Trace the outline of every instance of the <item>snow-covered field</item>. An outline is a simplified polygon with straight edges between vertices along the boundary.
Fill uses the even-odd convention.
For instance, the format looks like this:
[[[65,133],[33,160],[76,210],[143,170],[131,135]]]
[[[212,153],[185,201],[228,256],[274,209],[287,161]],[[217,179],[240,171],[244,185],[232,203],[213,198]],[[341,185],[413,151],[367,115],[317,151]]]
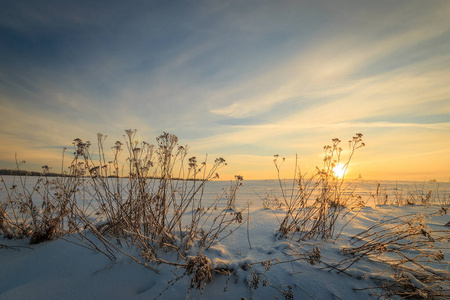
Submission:
[[[153,265],[157,273],[137,263],[124,253],[139,257],[138,249],[122,245],[123,253],[116,253],[116,260],[110,260],[104,255],[84,247],[72,236],[33,245],[29,245],[29,240],[0,239],[0,299],[184,299],[187,295],[191,299],[307,299],[377,299],[379,294],[394,299],[380,286],[404,280],[406,286],[413,286],[424,291],[431,289],[449,292],[450,265],[449,228],[445,226],[450,220],[449,205],[450,183],[379,182],[357,182],[350,190],[367,202],[365,207],[342,211],[337,220],[334,236],[326,241],[320,239],[298,240],[295,236],[278,238],[277,231],[284,216],[283,208],[268,209],[263,207],[262,200],[267,193],[279,195],[278,181],[244,181],[238,192],[236,203],[237,210],[251,203],[242,213],[247,222],[233,233],[204,252],[215,270],[226,270],[229,275],[213,272],[212,281],[202,290],[190,288],[190,276],[183,267],[165,264]],[[380,235],[391,251],[372,252],[365,256],[345,254],[341,249],[362,246],[368,241],[374,243]],[[397,234],[401,238],[401,226],[411,227],[424,225],[422,239],[432,241],[434,248],[426,248],[430,245],[424,243],[420,253],[407,246],[422,241],[420,236],[411,236],[410,240],[406,239],[392,240]],[[203,198],[203,202],[212,201],[229,182],[209,182]],[[426,198],[431,189],[434,202],[428,205],[415,205],[397,206],[397,202],[413,197]],[[416,267],[444,279],[436,286],[407,269]],[[435,253],[437,258],[427,262],[428,257],[420,257],[408,266],[408,261],[424,253]],[[369,230],[357,240],[351,238],[377,224],[382,227],[373,227],[374,235]],[[5,176],[6,186],[11,185],[12,178]],[[5,199],[5,191],[1,191],[1,200]],[[386,204],[381,203],[383,199],[388,199]],[[167,257],[175,255],[168,252]],[[439,240],[444,235],[446,239]]]

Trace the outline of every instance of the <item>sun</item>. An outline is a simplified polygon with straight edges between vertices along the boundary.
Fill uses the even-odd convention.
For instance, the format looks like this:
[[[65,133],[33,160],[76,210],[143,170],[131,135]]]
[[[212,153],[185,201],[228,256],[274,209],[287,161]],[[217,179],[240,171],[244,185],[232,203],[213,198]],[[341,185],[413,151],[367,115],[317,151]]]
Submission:
[[[345,164],[341,164],[339,163],[333,168],[333,172],[334,176],[335,176],[339,179],[344,177],[347,171],[347,168]]]

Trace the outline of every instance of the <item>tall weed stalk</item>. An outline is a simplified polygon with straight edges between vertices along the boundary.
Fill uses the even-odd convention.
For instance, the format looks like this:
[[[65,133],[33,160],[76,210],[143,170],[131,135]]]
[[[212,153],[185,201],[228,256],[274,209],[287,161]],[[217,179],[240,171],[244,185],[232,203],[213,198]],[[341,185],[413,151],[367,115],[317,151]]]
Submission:
[[[0,234],[12,238],[31,237],[31,243],[38,243],[68,234],[79,239],[84,246],[104,254],[111,259],[116,259],[116,253],[121,252],[139,263],[153,269],[152,264],[164,263],[184,267],[196,283],[196,287],[204,287],[199,271],[192,272],[192,264],[196,262],[211,262],[203,254],[207,249],[229,235],[245,223],[242,212],[245,208],[238,209],[235,204],[237,192],[243,181],[242,176],[236,176],[236,181],[210,204],[203,204],[203,197],[207,183],[218,177],[218,170],[227,164],[221,156],[209,164],[207,156],[202,162],[195,157],[188,157],[188,146],[180,146],[176,135],[165,133],[157,137],[155,146],[136,139],[136,130],[125,130],[124,142],[116,141],[109,151],[105,143],[107,137],[102,134],[97,134],[97,146],[95,150],[90,142],[78,138],[73,141],[74,152],[73,157],[67,168],[62,165],[62,174],[56,178],[46,178],[49,168],[45,166],[41,177],[30,191],[26,188],[26,178],[18,177],[18,183],[9,188],[2,179],[7,196],[0,206]],[[175,260],[164,259],[166,251],[176,253]],[[138,249],[139,256],[133,255],[126,249]]]
[[[323,168],[316,168],[316,172],[312,177],[308,178],[301,174],[300,168],[297,173],[297,157],[295,165],[296,170],[291,188],[287,190],[286,186],[280,176],[280,169],[281,165],[278,161],[278,156],[275,157],[274,162],[277,171],[279,184],[285,211],[285,215],[281,223],[278,231],[280,237],[285,236],[295,237],[300,240],[304,239],[319,238],[326,240],[333,237],[336,220],[344,208],[355,205],[362,206],[361,198],[354,196],[352,192],[348,190],[348,185],[344,185],[345,175],[339,178],[335,173],[334,168],[341,163],[341,154],[343,150],[339,145],[341,141],[337,138],[332,140],[332,146],[328,145],[324,147]],[[343,167],[344,175],[347,170],[351,160],[356,150],[366,145],[362,141],[362,134],[359,133],[349,141],[349,156]]]

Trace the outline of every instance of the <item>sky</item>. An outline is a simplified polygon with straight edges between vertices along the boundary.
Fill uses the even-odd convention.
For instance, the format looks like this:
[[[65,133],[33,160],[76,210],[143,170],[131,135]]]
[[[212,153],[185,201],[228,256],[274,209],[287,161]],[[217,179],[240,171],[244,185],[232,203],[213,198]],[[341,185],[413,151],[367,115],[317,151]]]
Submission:
[[[106,145],[122,139],[125,129],[138,129],[138,139],[155,144],[155,137],[165,132],[176,134],[181,145],[189,145],[191,154],[211,161],[216,157],[224,157],[229,165],[219,171],[222,179],[229,179],[238,173],[246,179],[269,179],[277,176],[273,161],[275,153],[286,158],[282,175],[294,174],[295,155],[303,174],[312,174],[316,166],[322,167],[323,148],[334,138],[342,139],[343,162],[349,154],[347,141],[360,132],[366,146],[357,150],[351,161],[348,177],[382,180],[450,181],[450,1],[365,1],[275,1],[13,1],[3,0],[0,6],[0,168],[15,168],[15,155],[28,163],[23,168],[38,171],[43,164],[59,169],[63,147],[71,148],[74,138],[95,141],[98,132],[108,135]]]

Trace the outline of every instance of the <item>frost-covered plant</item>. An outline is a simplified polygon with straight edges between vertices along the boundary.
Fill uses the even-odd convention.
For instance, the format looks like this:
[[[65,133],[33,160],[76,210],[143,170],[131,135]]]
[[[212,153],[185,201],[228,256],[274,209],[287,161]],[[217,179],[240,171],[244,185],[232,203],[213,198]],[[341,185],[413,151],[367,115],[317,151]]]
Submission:
[[[98,154],[94,154],[90,148],[90,144],[79,139],[75,140],[75,157],[71,165],[71,175],[78,176],[89,175],[89,192],[98,205],[94,210],[104,220],[97,227],[100,233],[113,236],[119,243],[126,242],[145,250],[157,254],[159,249],[175,249],[183,253],[194,246],[209,247],[230,224],[242,222],[242,213],[223,210],[212,216],[215,204],[205,207],[202,202],[205,184],[218,176],[216,171],[227,164],[223,158],[216,158],[210,167],[206,160],[200,163],[196,157],[187,157],[188,147],[178,145],[178,138],[172,134],[164,133],[158,137],[156,146],[136,141],[136,130],[127,130],[124,136],[126,148],[118,140],[112,148],[113,156],[111,161],[106,160],[107,155],[104,150],[105,136],[98,134]],[[127,167],[125,171],[126,179],[117,175],[125,172],[120,166],[122,151],[128,154],[126,161]],[[241,185],[242,178],[238,178],[237,185],[232,188],[228,206],[233,204],[237,189]],[[88,217],[80,217],[73,223],[83,223],[90,222]],[[86,210],[78,209],[80,215]],[[214,226],[209,228],[211,219]],[[100,158],[95,161],[94,156]]]
[[[7,198],[0,201],[0,233],[7,238],[30,238],[30,243],[33,244],[51,240],[66,234],[67,218],[70,212],[69,202],[71,198],[77,192],[73,185],[67,185],[62,186],[59,184],[61,179],[48,177],[50,168],[46,165],[42,167],[42,172],[34,185],[30,187],[27,182],[29,178],[28,175],[13,177],[13,182],[11,186],[7,186],[5,180],[1,177],[2,188]],[[20,171],[20,166],[26,163],[25,161],[18,163],[16,158],[16,170]]]
[[[448,206],[450,202],[450,196],[446,200],[445,192],[441,194],[439,190],[439,184],[436,184],[435,190],[429,187],[427,189],[424,182],[421,186],[414,185],[414,188],[406,190],[403,190],[399,187],[397,185],[393,191],[388,191],[386,187],[379,183],[378,182],[377,188],[375,193],[371,194],[371,198],[373,199],[376,205],[395,205],[399,206],[410,205],[426,205],[424,206],[435,205]]]
[[[42,242],[69,233],[90,249],[103,253],[110,259],[115,259],[118,252],[155,271],[153,266],[162,263],[184,267],[192,278],[202,286],[211,280],[202,280],[194,264],[205,260],[189,260],[190,255],[201,259],[207,249],[229,235],[245,223],[242,211],[236,208],[235,201],[238,188],[242,185],[242,176],[236,176],[236,181],[212,202],[207,205],[202,202],[206,184],[218,176],[218,170],[226,165],[225,159],[218,157],[210,165],[206,158],[202,161],[188,155],[188,147],[179,145],[177,136],[165,132],[157,137],[155,146],[136,139],[136,130],[125,130],[124,142],[116,141],[109,152],[105,144],[107,136],[98,133],[96,152],[91,142],[77,138],[73,142],[73,159],[65,169],[63,159],[62,174],[56,178],[47,178],[48,167],[44,168],[44,172],[34,188],[28,192],[23,178],[19,176],[19,182],[10,187],[3,183],[7,196],[0,204],[0,233],[10,238],[29,237],[32,243]],[[141,256],[131,255],[128,249],[137,249]],[[167,252],[176,253],[168,260],[164,258]]]
[[[279,197],[278,197],[274,194],[273,189],[270,193],[266,188],[266,194],[267,195],[263,196],[258,195],[260,198],[262,202],[263,208],[271,210],[280,209],[284,206],[284,203],[280,201]]]
[[[221,270],[213,270],[206,255],[208,248],[228,236],[245,223],[242,212],[244,208],[237,209],[235,205],[236,194],[243,181],[242,176],[236,176],[235,182],[212,202],[205,205],[203,199],[206,184],[219,176],[217,171],[227,164],[223,158],[217,158],[209,165],[206,157],[203,162],[195,157],[188,157],[188,147],[178,145],[178,139],[174,134],[164,133],[157,137],[155,146],[136,139],[136,130],[127,130],[124,136],[125,142],[116,141],[112,147],[112,155],[108,155],[104,149],[106,136],[98,134],[98,153],[93,153],[91,144],[80,139],[74,140],[74,158],[69,168],[69,176],[84,179],[82,188],[90,200],[89,204],[82,207],[80,202],[73,199],[71,206],[75,213],[70,215],[69,221],[85,245],[114,259],[119,251],[155,272],[158,264],[165,264],[185,268],[185,276],[191,277],[191,285],[188,294],[192,288],[203,289],[211,280],[211,275]],[[138,250],[139,256],[133,255],[119,246],[124,244]],[[124,159],[120,156],[124,153],[128,156]]]
[[[388,296],[397,295],[407,298],[432,299],[442,299],[450,297],[450,282],[449,277],[448,266],[441,247],[445,247],[450,239],[450,230],[434,231],[426,225],[430,216],[425,216],[421,214],[387,218],[377,222],[373,226],[354,236],[351,240],[351,246],[342,248],[342,253],[348,257],[331,267],[334,269],[343,272],[362,259],[368,259],[375,262],[388,265],[393,272],[394,281],[378,278],[372,278],[385,289]],[[436,215],[442,215],[448,212],[442,207]],[[435,268],[441,264],[442,268]]]
[[[320,238],[326,240],[334,236],[334,225],[338,217],[344,208],[354,206],[361,206],[361,198],[356,196],[350,191],[348,191],[348,186],[344,184],[345,176],[339,177],[335,174],[334,170],[337,165],[341,163],[341,154],[343,150],[339,145],[341,141],[336,138],[332,140],[332,146],[328,145],[324,147],[323,168],[316,168],[316,172],[311,178],[307,179],[297,168],[297,160],[296,158],[294,178],[291,188],[287,189],[280,177],[280,168],[282,164],[278,163],[278,155],[275,156],[274,163],[277,170],[278,178],[279,183],[284,206],[286,212],[278,231],[281,236],[297,236],[298,239]],[[349,141],[349,155],[347,160],[343,166],[344,175],[356,150],[366,145],[362,141],[362,134],[358,133]]]

